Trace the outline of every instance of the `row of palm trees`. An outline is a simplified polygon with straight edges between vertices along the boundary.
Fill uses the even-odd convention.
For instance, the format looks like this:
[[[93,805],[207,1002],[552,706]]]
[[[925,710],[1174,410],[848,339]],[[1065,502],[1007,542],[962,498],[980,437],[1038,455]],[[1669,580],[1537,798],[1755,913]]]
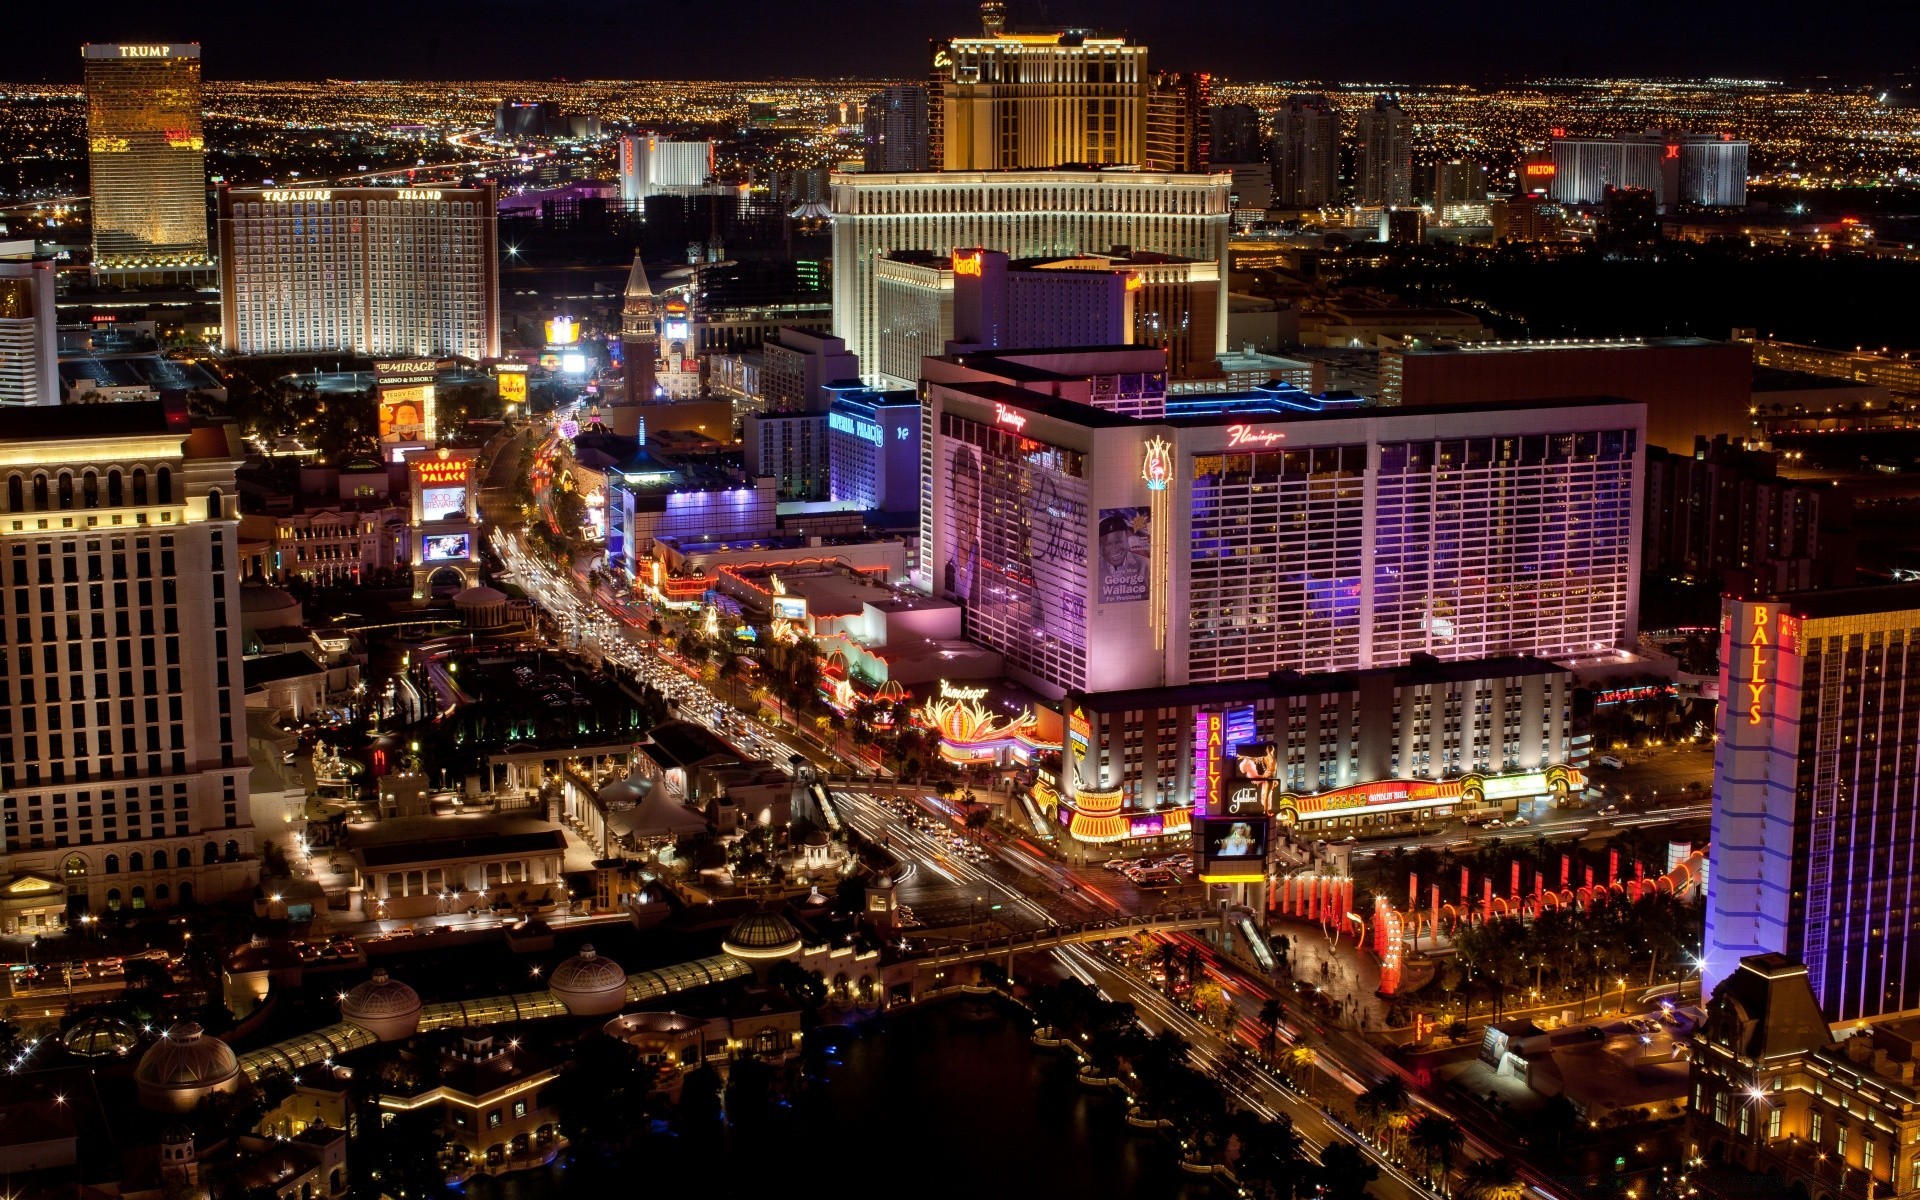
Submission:
[[[1188,1162],[1227,1163],[1247,1195],[1263,1200],[1363,1200],[1379,1170],[1353,1145],[1337,1142],[1322,1149],[1319,1163],[1308,1158],[1301,1136],[1284,1116],[1272,1121],[1235,1105],[1218,1082],[1193,1064],[1191,1046],[1174,1031],[1150,1034],[1137,1022],[1132,1005],[1100,999],[1098,993],[1075,979],[1033,991],[1028,999],[1039,1024],[1075,1044],[1086,1056],[1091,1075],[1122,1081],[1133,1097],[1138,1117],[1165,1125],[1177,1137]],[[1278,1026],[1277,1012],[1267,1027]]]
[[[1458,1188],[1454,1187],[1454,1169],[1466,1138],[1458,1123],[1434,1111],[1419,1111],[1401,1080],[1391,1077],[1362,1093],[1355,1101],[1358,1115],[1370,1134],[1385,1147],[1389,1156],[1417,1163],[1427,1186],[1445,1195],[1450,1194],[1464,1200],[1520,1200],[1526,1188],[1511,1160],[1497,1155],[1468,1162],[1461,1173]]]

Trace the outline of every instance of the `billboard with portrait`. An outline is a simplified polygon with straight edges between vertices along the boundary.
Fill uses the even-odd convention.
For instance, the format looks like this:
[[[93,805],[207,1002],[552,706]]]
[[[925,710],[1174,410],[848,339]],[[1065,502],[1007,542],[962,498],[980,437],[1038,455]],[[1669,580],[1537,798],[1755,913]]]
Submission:
[[[1149,558],[1151,510],[1145,507],[1099,509],[1098,597],[1101,604],[1128,603],[1147,599],[1149,592]]]
[[[1265,817],[1248,815],[1207,818],[1201,822],[1198,833],[1200,843],[1201,879],[1214,882],[1264,880],[1271,820]]]
[[[426,416],[434,396],[434,384],[429,383],[379,388],[377,405],[379,436],[383,441],[419,441],[426,437]]]
[[[470,549],[470,535],[465,533],[426,536],[423,540],[422,559],[426,562],[468,561]]]
[[[422,489],[422,521],[458,520],[466,517],[467,490],[465,486],[427,487]]]

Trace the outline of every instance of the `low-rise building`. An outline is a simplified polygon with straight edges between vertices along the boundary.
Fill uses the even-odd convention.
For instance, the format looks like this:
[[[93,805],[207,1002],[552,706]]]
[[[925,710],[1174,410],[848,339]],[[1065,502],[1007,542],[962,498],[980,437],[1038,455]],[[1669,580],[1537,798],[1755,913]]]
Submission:
[[[1781,953],[1750,955],[1715,989],[1692,1045],[1691,1099],[1687,1128],[1690,1157],[1751,1172],[1777,1175],[1800,1194],[1842,1200],[1908,1200],[1920,1194],[1920,1087],[1915,1084],[1920,1018],[1908,1016],[1858,1023],[1845,1038],[1836,1041],[1803,964]]]
[[[544,822],[481,815],[454,817],[403,817],[352,830],[352,854],[360,908],[366,919],[398,919],[461,911],[502,903],[536,912],[564,903],[563,869],[566,840],[560,828]]]
[[[467,1032],[441,1051],[432,1084],[410,1094],[383,1089],[378,1098],[382,1112],[437,1110],[448,1141],[443,1164],[453,1176],[506,1173],[544,1164],[565,1144],[549,1090],[561,1068],[532,1053],[516,1040],[479,1030]]]

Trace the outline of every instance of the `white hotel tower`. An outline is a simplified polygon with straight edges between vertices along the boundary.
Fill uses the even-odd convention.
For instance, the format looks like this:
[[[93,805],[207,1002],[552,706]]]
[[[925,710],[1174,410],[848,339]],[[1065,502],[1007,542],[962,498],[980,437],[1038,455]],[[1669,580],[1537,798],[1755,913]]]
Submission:
[[[496,189],[491,181],[474,188],[222,188],[219,199],[220,269],[224,349],[237,354],[261,354],[336,350],[376,356],[459,356],[473,361],[500,355]]]
[[[870,375],[879,361],[878,259],[884,252],[921,250],[946,255],[957,247],[982,247],[1020,258],[1109,251],[1116,246],[1216,263],[1225,279],[1230,228],[1230,176],[1111,170],[1026,170],[833,175],[833,333],[844,339]],[[1225,350],[1227,292],[1218,290],[1215,353]]]

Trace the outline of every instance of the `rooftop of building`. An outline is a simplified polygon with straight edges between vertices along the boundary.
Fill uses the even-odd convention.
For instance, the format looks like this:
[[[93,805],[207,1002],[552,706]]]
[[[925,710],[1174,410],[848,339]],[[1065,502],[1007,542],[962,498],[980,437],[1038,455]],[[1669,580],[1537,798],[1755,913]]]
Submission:
[[[565,851],[566,841],[561,829],[543,822],[481,814],[455,817],[411,817],[388,819],[369,827],[355,827],[351,832],[353,856],[362,867],[381,867],[455,859],[475,859],[518,854]]]
[[[1670,349],[1722,347],[1734,344],[1695,336],[1676,335],[1647,337],[1542,339],[1527,340],[1463,342],[1450,339],[1434,339],[1405,347],[1403,353],[1429,355],[1523,353],[1569,351]],[[1407,312],[1451,312],[1455,310],[1383,310],[1368,309],[1351,311],[1403,313]]]
[[[1849,378],[1754,365],[1752,375],[1752,390],[1755,394],[1843,390],[1850,391],[1884,391],[1871,382]]]
[[[1806,966],[1781,953],[1769,953],[1742,957],[1739,968],[1720,983],[1709,1000],[1704,1035],[1747,1059],[1763,1059],[1810,1052],[1831,1045],[1831,1032],[1812,989]]]
[[[1913,583],[1762,594],[1738,599],[1776,603],[1800,619],[1826,619],[1920,610],[1920,583]]]
[[[1492,657],[1478,660],[1446,661],[1421,655],[1403,665],[1358,671],[1315,673],[1281,671],[1262,678],[1244,681],[1168,686],[1076,695],[1076,702],[1091,711],[1107,713],[1143,710],[1150,708],[1242,703],[1268,698],[1315,695],[1356,690],[1367,680],[1389,679],[1398,687],[1488,679],[1567,674],[1566,668],[1542,658],[1521,655]]]
[[[49,441],[174,434],[185,436],[190,432],[190,420],[185,408],[154,400],[104,404],[9,406],[0,410],[0,441]]]
[[[247,659],[244,664],[244,684],[249,690],[272,683],[308,676],[325,674],[327,669],[303,652],[286,652]]]
[[[685,767],[721,759],[743,762],[748,761],[732,744],[702,725],[684,721],[669,721],[653,728],[645,741],[638,744],[636,748],[664,767]]]
[[[1256,416],[1263,421],[1313,421],[1357,418],[1420,419],[1453,414],[1617,406],[1638,403],[1608,396],[1478,402],[1401,407],[1372,405],[1349,393],[1331,393],[1316,397],[1281,383],[1253,390],[1167,397],[1164,417],[1134,417],[991,380],[946,382],[937,385],[946,390],[1090,428],[1116,428],[1159,425],[1201,427],[1239,423]]]

